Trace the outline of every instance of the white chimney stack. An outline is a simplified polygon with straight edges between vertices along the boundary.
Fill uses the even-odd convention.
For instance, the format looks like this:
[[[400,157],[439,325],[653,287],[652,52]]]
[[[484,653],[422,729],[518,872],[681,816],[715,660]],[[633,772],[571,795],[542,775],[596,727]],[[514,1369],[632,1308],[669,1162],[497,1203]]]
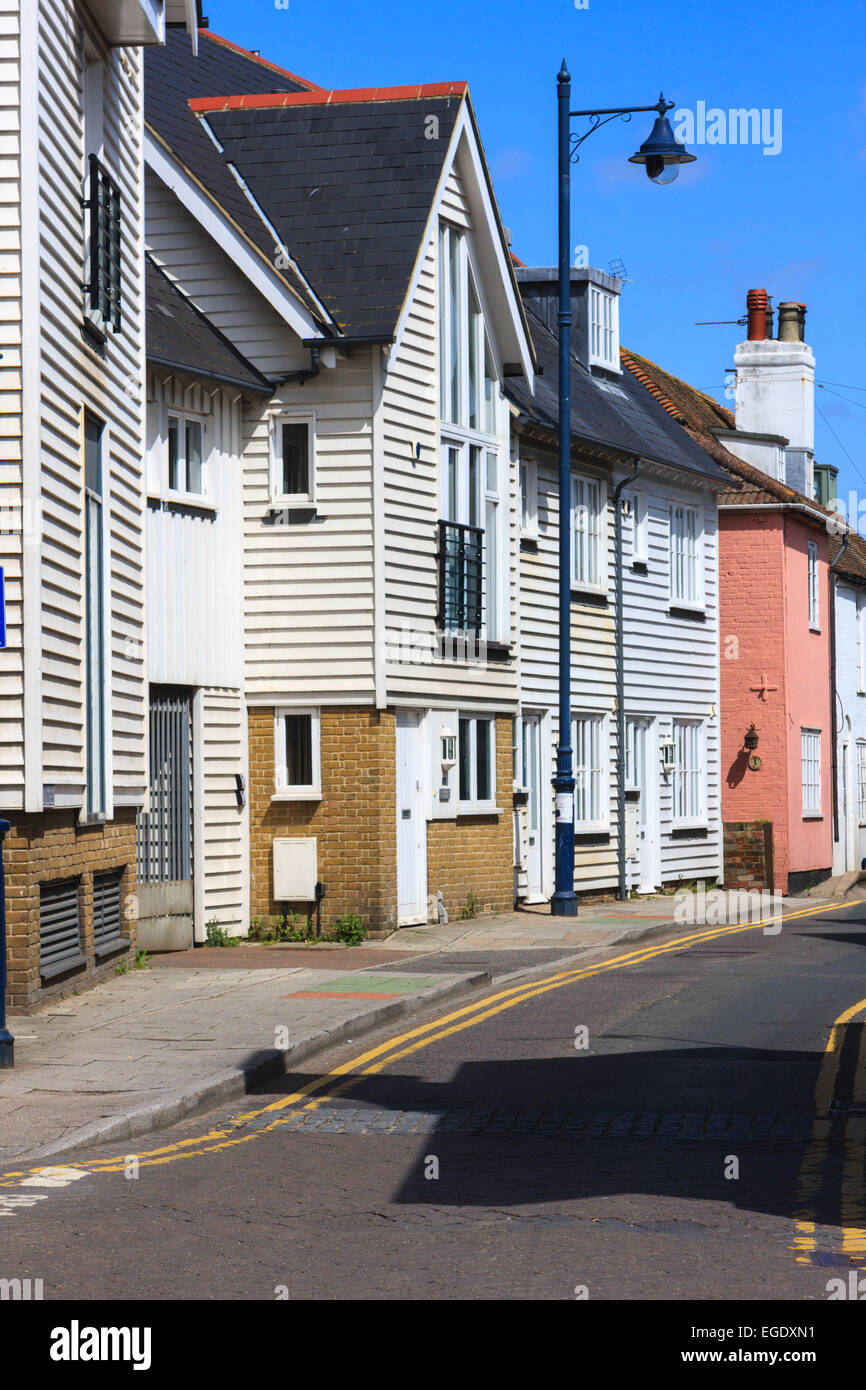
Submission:
[[[747,298],[749,329],[748,340],[737,346],[735,353],[736,385],[736,428],[754,435],[781,436],[787,439],[785,478],[789,485],[811,496],[814,449],[814,392],[815,358],[804,339],[805,305],[792,302],[780,303],[778,310],[778,338],[766,337],[766,327],[771,325],[765,290],[750,290]]]

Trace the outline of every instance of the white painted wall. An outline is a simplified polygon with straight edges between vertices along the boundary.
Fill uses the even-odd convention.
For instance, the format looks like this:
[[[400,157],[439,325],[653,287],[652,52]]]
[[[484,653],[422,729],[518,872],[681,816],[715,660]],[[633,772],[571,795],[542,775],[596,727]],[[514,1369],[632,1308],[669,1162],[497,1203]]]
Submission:
[[[863,626],[866,619],[866,591],[841,578],[836,581],[835,596],[836,642],[836,725],[840,838],[834,845],[833,874],[858,870],[866,852],[866,821],[860,821],[858,800],[857,743],[866,741],[866,691],[861,673],[860,644],[863,640]]]

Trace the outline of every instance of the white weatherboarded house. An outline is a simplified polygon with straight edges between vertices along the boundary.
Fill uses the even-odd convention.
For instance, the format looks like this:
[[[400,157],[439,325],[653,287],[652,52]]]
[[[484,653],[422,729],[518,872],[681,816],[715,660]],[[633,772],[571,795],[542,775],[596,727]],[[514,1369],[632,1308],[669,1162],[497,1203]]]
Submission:
[[[575,887],[577,892],[654,891],[665,884],[721,877],[717,495],[727,476],[620,364],[618,322],[620,282],[600,271],[572,270],[573,357],[572,390],[571,594],[572,734],[575,774]],[[518,383],[510,388],[519,450],[521,493],[520,677],[521,711],[517,758],[518,806],[515,822],[518,897],[531,903],[546,900],[553,891],[554,813],[552,787],[558,737],[558,619],[557,324],[558,289],[555,271],[518,270],[542,373],[532,396]],[[622,594],[617,593],[616,506],[621,514]],[[622,806],[620,802],[620,699],[624,710]],[[621,657],[617,653],[618,614],[622,612]]]
[[[0,809],[13,828],[5,846],[9,886],[9,978],[11,999],[25,1008],[48,990],[75,988],[131,946],[135,912],[135,818],[147,785],[144,619],[144,343],[142,253],[142,46],[163,42],[167,23],[181,22],[187,48],[196,34],[196,6],[132,0],[120,6],[101,0],[2,0],[0,7],[2,199],[0,274],[2,433],[0,451],[0,557],[5,593],[4,641],[0,651]]]
[[[248,734],[250,899],[253,917],[322,906],[327,919],[356,912],[374,932],[476,902],[506,909],[512,902],[512,720],[517,711],[517,485],[503,385],[511,373],[533,379],[533,351],[464,84],[344,93],[327,92],[210,34],[201,34],[201,66],[176,42],[149,59],[146,72],[147,244],[154,261],[272,388],[267,402],[246,397],[242,408],[244,701]]]

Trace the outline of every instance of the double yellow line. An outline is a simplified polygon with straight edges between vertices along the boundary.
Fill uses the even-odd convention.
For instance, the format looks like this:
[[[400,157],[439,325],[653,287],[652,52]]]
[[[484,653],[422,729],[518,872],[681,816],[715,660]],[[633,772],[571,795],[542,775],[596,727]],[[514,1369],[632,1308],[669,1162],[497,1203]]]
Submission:
[[[840,1223],[842,1230],[842,1253],[855,1262],[866,1257],[866,1074],[866,1023],[854,1021],[866,1014],[865,998],[841,1014],[834,1024],[824,1052],[815,1090],[815,1115],[811,1137],[799,1172],[794,1240],[792,1246],[798,1263],[810,1264],[817,1245],[817,1203],[824,1186],[827,1164],[831,1154],[830,1139],[833,1126],[840,1123],[840,1118],[833,1115],[831,1107],[842,1080],[842,1061],[845,1043],[851,1028],[859,1029],[859,1039],[852,1069],[844,1078],[846,1085],[850,1076],[850,1107],[863,1109],[863,1115],[849,1114],[844,1120],[844,1150],[840,1199]]]
[[[499,991],[385,1041],[270,1104],[240,1116],[224,1126],[186,1140],[119,1158],[96,1159],[73,1163],[76,1168],[96,1173],[128,1171],[133,1161],[140,1166],[156,1166],[244,1144],[290,1120],[284,1112],[298,1107],[310,1111],[350,1090],[364,1078],[376,1074],[389,1065],[457,1033],[483,1023],[505,1011],[554,990],[612,971],[634,967],[656,958],[684,952],[697,945],[787,922],[826,913],[827,905],[800,910],[775,918],[695,932],[668,942],[639,948],[595,965],[563,971],[536,981],[528,981]],[[5,1174],[0,1186],[17,1186],[15,1180],[42,1171],[41,1167]],[[237,1130],[262,1119],[266,1122],[242,1136]]]

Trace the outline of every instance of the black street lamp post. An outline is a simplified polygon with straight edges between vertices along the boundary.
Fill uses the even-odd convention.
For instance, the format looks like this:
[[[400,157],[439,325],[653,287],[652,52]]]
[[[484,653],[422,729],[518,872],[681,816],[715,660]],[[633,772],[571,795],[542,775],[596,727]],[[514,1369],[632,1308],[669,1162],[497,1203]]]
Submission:
[[[571,739],[571,532],[570,528],[571,484],[570,374],[571,368],[570,186],[572,162],[579,161],[578,149],[594,131],[618,117],[629,122],[633,113],[656,111],[658,115],[649,137],[629,161],[644,164],[650,180],[662,184],[673,182],[680,164],[695,160],[675,138],[666,113],[674,106],[661,95],[656,105],[570,111],[571,79],[564,60],[558,79],[559,288],[559,734],[554,784],[556,812],[555,829],[555,889],[551,902],[552,915],[572,917],[578,915],[574,883],[574,797],[575,785]],[[571,118],[587,117],[590,127],[580,135],[571,133]]]

